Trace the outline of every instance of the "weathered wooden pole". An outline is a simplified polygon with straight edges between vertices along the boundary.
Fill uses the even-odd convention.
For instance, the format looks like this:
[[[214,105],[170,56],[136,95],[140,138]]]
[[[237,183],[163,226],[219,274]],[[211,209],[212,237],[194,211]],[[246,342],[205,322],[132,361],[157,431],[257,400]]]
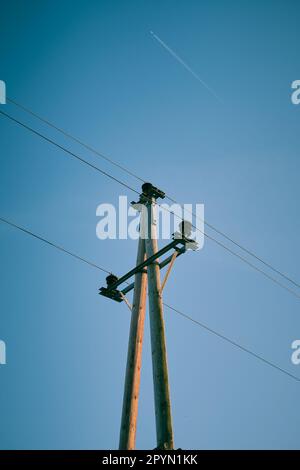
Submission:
[[[140,384],[140,377],[142,357],[142,352],[144,329],[147,283],[147,273],[145,270],[142,272],[138,272],[135,276],[134,293],[129,337],[127,361],[124,391],[119,447],[120,450],[131,450],[135,448],[136,433],[138,409],[138,404]],[[136,265],[138,265],[145,261],[146,256],[145,247],[145,241],[141,236],[141,230],[140,233]],[[141,217],[140,226],[143,222],[143,212],[141,212]]]
[[[147,267],[148,273],[149,307],[152,356],[156,424],[157,444],[157,448],[162,449],[174,449],[174,442],[171,411],[170,392],[169,385],[167,359],[166,344],[161,287],[159,261],[157,260]],[[146,183],[142,186],[145,197],[145,204],[147,208],[147,226],[148,228],[146,236],[146,254],[148,258],[158,251],[156,217],[156,206],[157,190],[150,183]]]

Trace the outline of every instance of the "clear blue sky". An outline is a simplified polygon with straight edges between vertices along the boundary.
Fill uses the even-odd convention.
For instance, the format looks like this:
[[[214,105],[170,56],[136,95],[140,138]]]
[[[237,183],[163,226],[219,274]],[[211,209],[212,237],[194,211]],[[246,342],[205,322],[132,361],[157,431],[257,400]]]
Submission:
[[[118,160],[181,201],[205,204],[206,219],[299,281],[300,277],[299,248],[299,144],[300,108],[291,104],[290,82],[300,78],[299,53],[299,2],[295,1],[80,1],[13,1],[2,3],[0,23],[1,79],[6,81],[8,95]],[[104,283],[105,275],[1,223],[1,304],[0,337],[7,345],[7,365],[0,368],[0,448],[117,448],[129,325],[129,309],[97,296],[97,289]],[[181,448],[299,448],[299,384],[170,311],[165,310],[171,390],[176,445]],[[0,214],[121,275],[132,267],[137,244],[133,241],[99,241],[96,237],[96,207],[103,202],[116,203],[118,196],[131,193],[1,117]],[[299,301],[212,243],[207,240],[203,250],[180,258],[165,290],[165,301],[300,377],[300,366],[291,365],[291,341],[300,338]],[[145,337],[137,445],[140,449],[156,447],[148,320]],[[3,109],[33,125],[91,161],[139,189],[135,181],[25,115],[9,104]],[[150,29],[171,46],[220,97],[222,104],[150,36]]]

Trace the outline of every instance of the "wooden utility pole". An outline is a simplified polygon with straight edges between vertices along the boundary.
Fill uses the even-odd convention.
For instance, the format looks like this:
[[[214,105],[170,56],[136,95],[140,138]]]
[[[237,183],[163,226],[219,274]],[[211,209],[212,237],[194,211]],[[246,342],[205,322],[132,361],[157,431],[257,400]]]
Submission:
[[[148,265],[148,279],[149,299],[150,321],[153,375],[154,387],[155,409],[156,423],[157,445],[158,449],[174,449],[174,442],[171,411],[170,392],[168,374],[166,343],[163,312],[163,307],[161,289],[160,270],[158,258],[153,263]],[[156,193],[150,183],[143,184],[143,191],[147,198],[145,203],[147,208],[147,224],[148,230],[146,236],[146,253],[148,258],[154,255],[158,252],[156,217]]]
[[[119,447],[120,450],[131,450],[135,448],[136,432],[138,409],[138,404],[139,394],[143,339],[146,301],[147,281],[147,271],[145,270],[136,273],[135,278],[133,304],[132,308],[130,329],[126,371],[124,391]],[[141,230],[138,247],[138,251],[136,265],[143,263],[146,259],[145,244],[145,240],[141,237]],[[140,225],[143,223],[143,212],[142,210]]]
[[[188,246],[192,249],[198,249],[195,240],[189,238],[188,222],[183,221],[179,232],[174,233],[169,244],[158,250],[156,218],[156,199],[165,197],[165,193],[149,183],[143,183],[139,202],[132,202],[133,207],[141,212],[140,223],[140,233],[136,266],[120,278],[112,274],[106,277],[106,287],[99,288],[99,294],[117,302],[124,301],[132,311],[129,340],[121,425],[119,446],[120,450],[135,449],[135,442],[142,353],[147,282],[148,278],[151,341],[155,407],[157,444],[157,449],[168,450],[174,449],[174,443],[172,422],[167,360],[165,331],[163,314],[162,291],[166,283],[175,260],[185,252]],[[134,288],[133,304],[132,308],[125,295]],[[162,285],[160,278],[160,270],[168,265],[169,266]],[[160,258],[170,251],[174,250],[172,255],[159,262]],[[135,275],[135,282],[130,284],[126,281]],[[119,287],[126,282],[126,287]]]

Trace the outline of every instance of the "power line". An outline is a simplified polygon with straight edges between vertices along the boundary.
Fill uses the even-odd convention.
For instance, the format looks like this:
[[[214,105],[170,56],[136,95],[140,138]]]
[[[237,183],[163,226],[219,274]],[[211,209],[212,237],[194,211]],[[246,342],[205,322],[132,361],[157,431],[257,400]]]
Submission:
[[[128,169],[128,168],[100,152],[68,132],[49,121],[13,99],[7,98],[8,101],[50,127],[61,133],[61,134],[79,144],[99,157],[107,161],[144,184],[145,180]],[[216,233],[220,235],[246,253],[264,265],[277,274],[297,287],[300,288],[300,284],[284,273],[276,268],[256,254],[217,228],[206,220],[201,219],[199,216],[192,211],[185,209],[187,213],[191,214],[194,217],[199,220]],[[183,205],[170,196],[166,195],[166,199],[182,207]],[[196,230],[198,228],[193,225]]]
[[[85,263],[106,273],[110,274],[110,271],[109,271],[94,263],[89,261],[74,253],[54,243],[39,235],[38,235],[31,231],[21,226],[2,217],[0,217],[0,221],[25,233],[61,251]]]
[[[258,359],[268,365],[274,368],[292,378],[299,382],[300,382],[300,378],[297,377],[266,359],[263,357],[245,347],[224,335],[216,331],[204,324],[186,314],[179,310],[165,303],[164,304],[165,306],[179,315],[186,319],[190,321],[225,341],[237,348]]]
[[[116,161],[103,154],[93,147],[87,144],[80,139],[74,136],[65,130],[57,126],[48,120],[42,117],[28,108],[12,99],[8,98],[7,97],[7,101],[13,104],[26,112],[42,122],[52,128],[59,132],[66,137],[72,140],[93,153],[120,169],[129,175],[144,183],[145,181],[137,175]]]
[[[94,165],[68,149],[42,134],[34,129],[8,114],[0,110],[0,113],[12,121],[29,131],[68,154],[82,163],[88,166],[133,192],[139,195],[140,193],[129,185],[105,171]],[[201,230],[193,224],[191,225],[200,233],[208,238],[231,254],[233,255],[255,270],[260,273],[273,282],[294,296],[300,299],[300,295],[288,287],[283,284],[275,278],[256,266],[245,258],[228,247],[221,242],[205,232],[201,231]],[[164,210],[175,216],[177,215],[172,211],[161,204],[156,204]]]
[[[265,276],[265,277],[297,298],[300,299],[300,294],[299,294],[282,283],[275,278],[264,271],[252,263],[244,257],[234,251],[225,245],[221,242],[205,232],[201,231],[198,227],[193,224],[190,225],[206,237],[231,254],[236,257],[255,270]],[[167,211],[176,217],[176,214],[172,211],[161,204],[157,203],[158,206]],[[180,219],[183,220],[185,219]]]
[[[27,125],[15,118],[1,110],[0,109],[0,113],[9,119],[14,122],[38,136],[49,143],[50,143],[71,156],[79,161],[84,164],[90,167],[99,172],[105,176],[118,183],[128,189],[135,192],[135,193],[139,194],[139,192],[128,185],[122,181],[96,166],[92,164],[78,155],[61,145],[37,131],[31,127]]]
[[[236,257],[241,260],[249,266],[266,277],[266,278],[270,280],[297,298],[300,299],[300,295],[296,292],[291,289],[284,284],[283,284],[275,278],[256,266],[245,258],[239,254],[235,252],[219,241],[212,237],[206,233],[202,232],[207,238],[213,241],[218,245]]]
[[[189,213],[202,222],[208,227],[242,250],[246,253],[254,258],[263,264],[274,272],[278,274],[285,279],[290,282],[297,287],[300,288],[300,284],[276,268],[274,268],[271,264],[267,262],[257,255],[252,251],[246,248],[224,233],[205,220],[202,219],[196,214],[192,211],[184,209]],[[183,206],[179,203],[174,199],[168,196],[165,197],[174,203]],[[195,225],[192,226],[196,229],[198,228]]]
[[[237,348],[243,351],[270,366],[299,382],[300,378],[297,377],[261,356],[257,354],[245,347],[224,335],[218,332],[181,311],[174,307],[166,303],[164,303],[165,306],[179,315],[204,329]],[[109,274],[112,272],[94,263],[89,261],[82,257],[74,253],[55,243],[50,241],[44,237],[38,235],[32,231],[21,226],[5,218],[0,217],[0,221],[47,244],[52,247],[57,249],[62,252],[71,256],[80,261],[81,261],[90,266],[97,269]]]

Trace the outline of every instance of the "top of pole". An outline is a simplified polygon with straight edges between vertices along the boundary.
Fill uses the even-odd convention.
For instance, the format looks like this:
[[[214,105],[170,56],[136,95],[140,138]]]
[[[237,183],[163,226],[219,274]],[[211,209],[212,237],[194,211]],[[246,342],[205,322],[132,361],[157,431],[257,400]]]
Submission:
[[[147,182],[142,185],[142,195],[140,196],[144,196],[148,198],[152,198],[156,199],[161,198],[161,199],[165,198],[165,193],[161,190],[151,184],[152,183]]]
[[[155,201],[159,198],[164,199],[165,197],[165,193],[150,183],[149,182],[145,182],[142,186],[142,193],[140,194],[138,202],[132,201],[131,204],[136,210],[139,210],[139,206],[140,204],[145,205],[152,203],[154,199]]]

